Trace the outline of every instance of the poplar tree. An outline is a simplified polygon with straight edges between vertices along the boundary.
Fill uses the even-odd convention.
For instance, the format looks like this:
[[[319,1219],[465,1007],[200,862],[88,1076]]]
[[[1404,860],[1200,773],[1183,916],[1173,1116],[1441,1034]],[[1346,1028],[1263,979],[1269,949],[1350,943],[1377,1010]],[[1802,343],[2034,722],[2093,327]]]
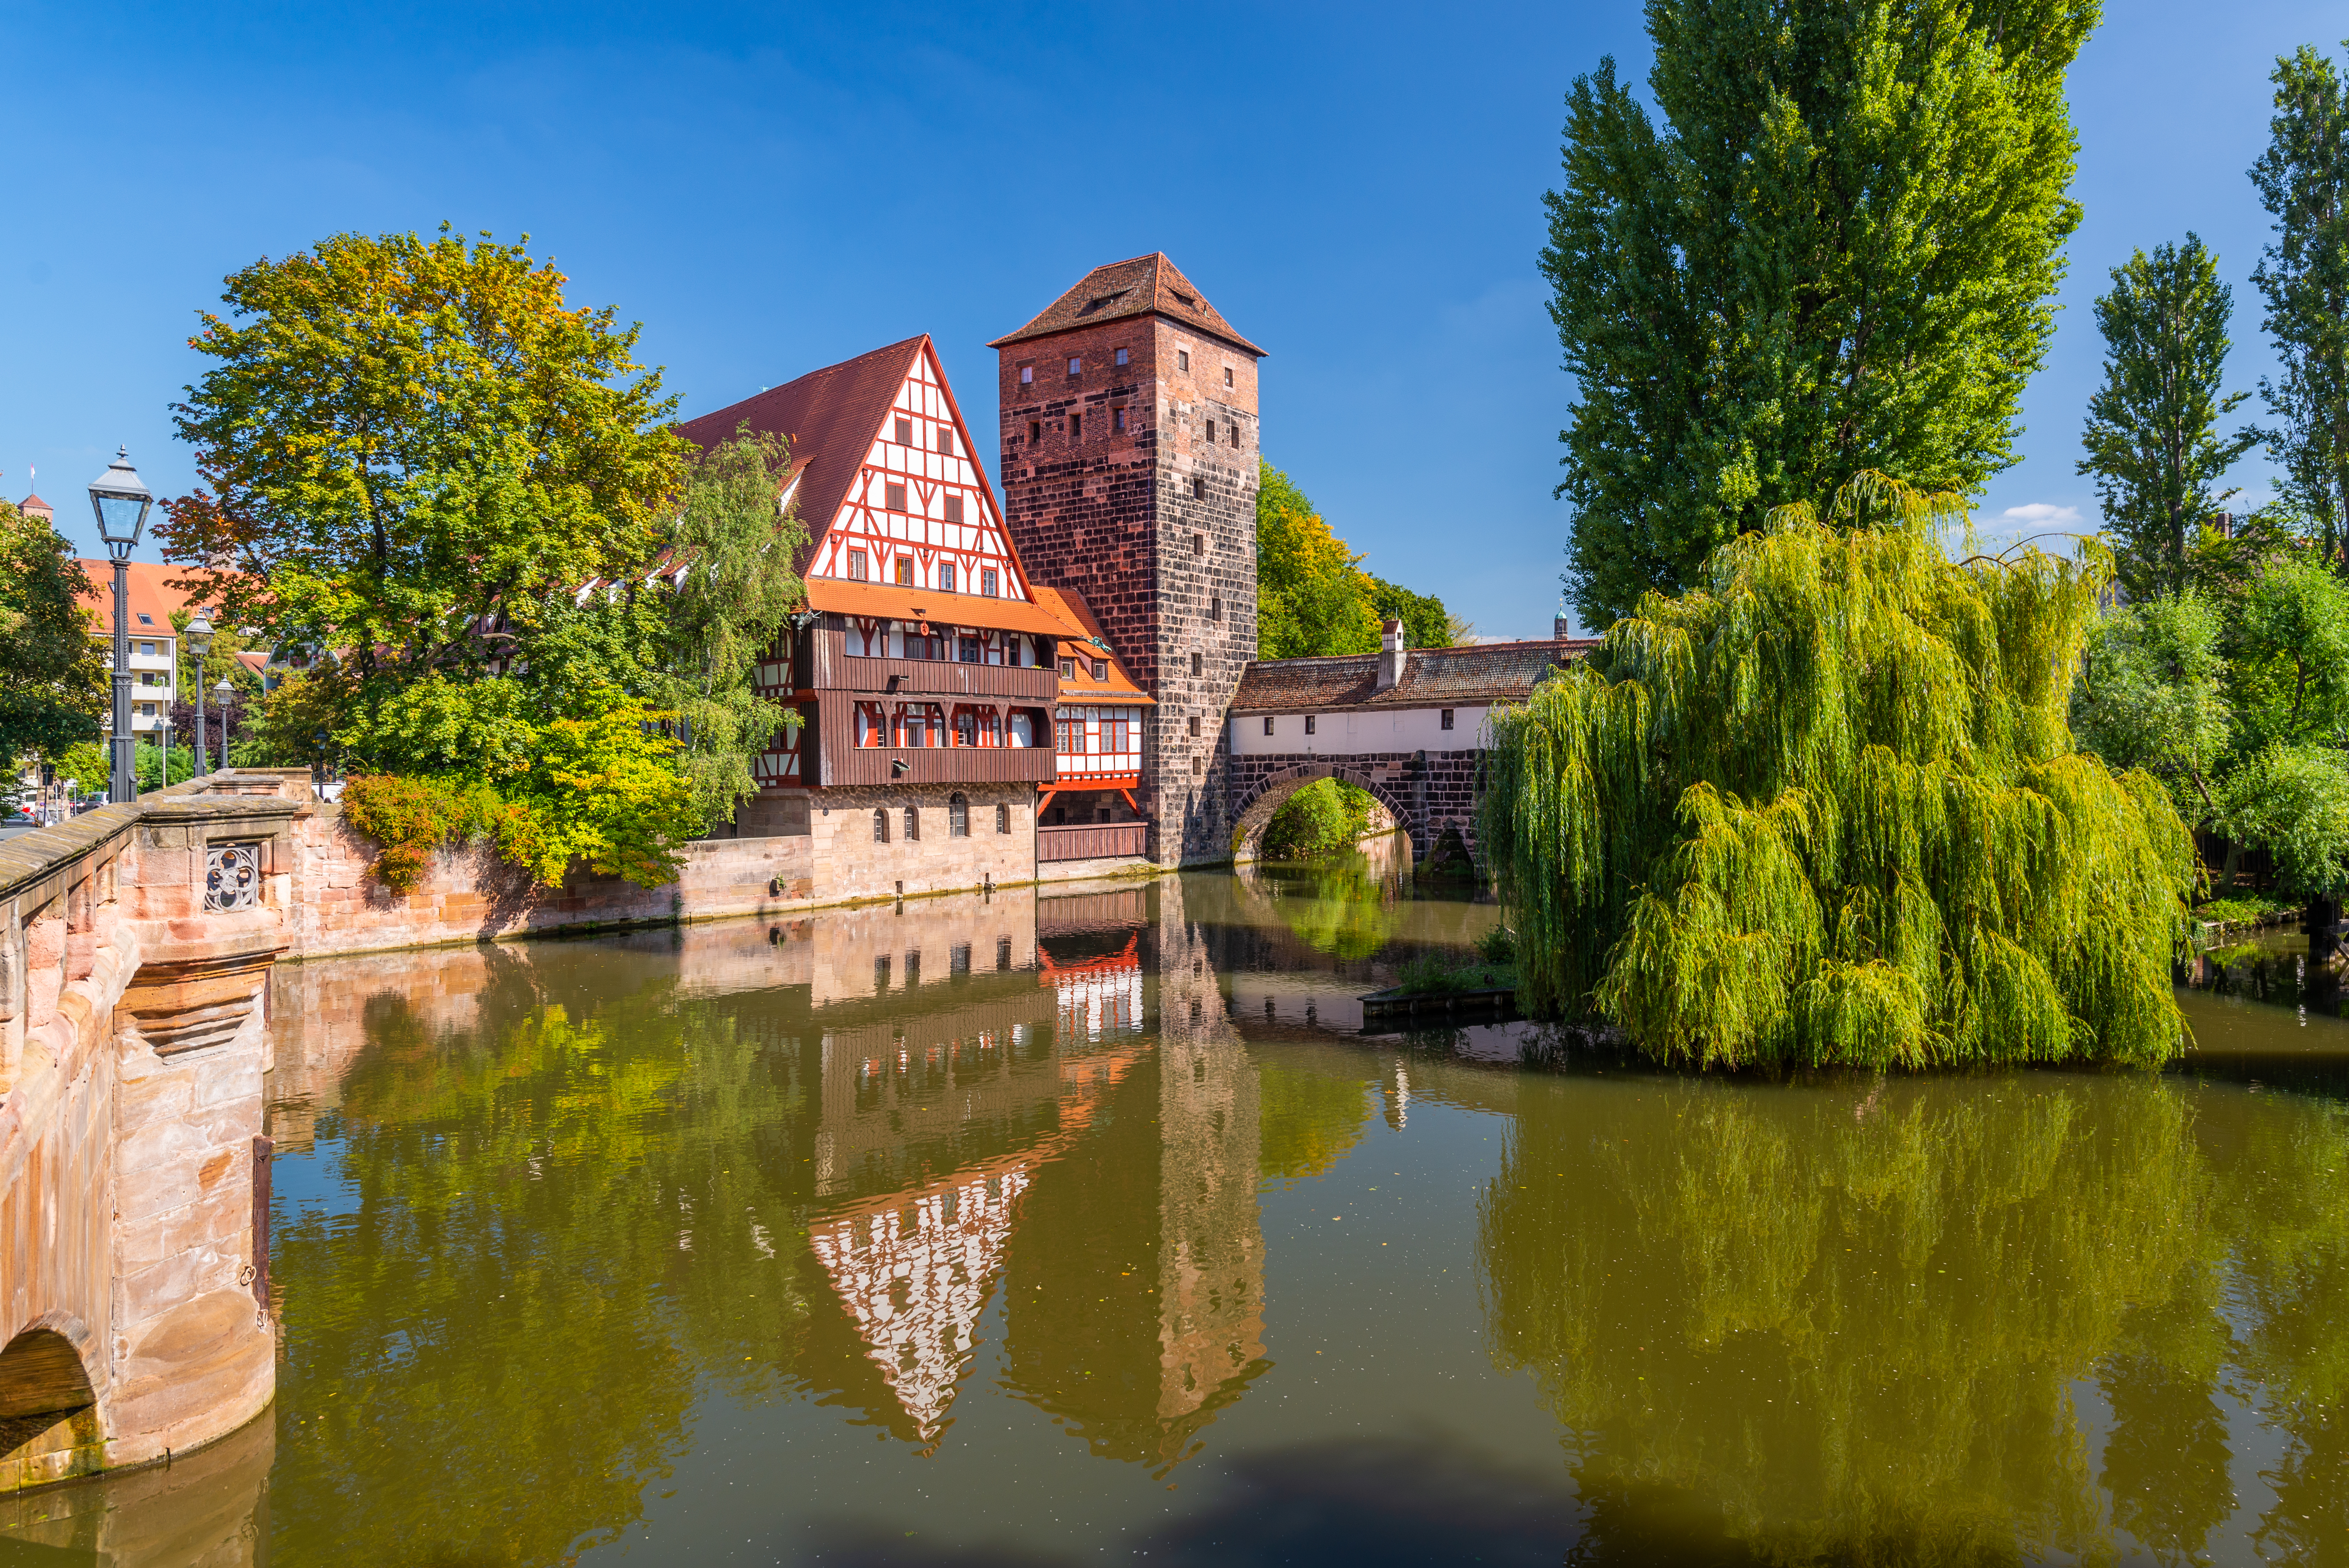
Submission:
[[[2186,583],[2189,533],[2235,491],[2214,492],[2214,485],[2260,436],[2251,429],[2221,438],[2214,427],[2249,395],[2220,393],[2232,305],[2231,289],[2219,277],[2216,256],[2189,231],[2183,247],[2165,243],[2112,270],[2113,289],[2095,302],[2095,317],[2106,343],[2104,386],[2092,397],[2078,473],[2095,474],[2108,531],[2116,535],[2120,581],[2135,596],[2177,591]]]
[[[2080,210],[2066,195],[2076,148],[2064,102],[2064,72],[2099,15],[2095,0],[1647,0],[1656,123],[1607,61],[1568,93],[1562,188],[1548,194],[1550,311],[1578,387],[1558,491],[1574,508],[1568,584],[1584,624],[1603,626],[1649,591],[1687,587],[1715,546],[1862,469],[1899,472],[1930,489],[1971,492],[2013,461],[2019,397],[2052,337],[2051,300]]]
[[[2313,526],[2325,558],[2338,562],[2349,535],[2349,92],[2331,60],[2306,46],[2277,62],[2271,144],[2250,172],[2263,204],[2274,218],[2275,235],[2252,275],[2267,302],[2266,328],[2274,340],[2282,372],[2280,381],[2261,380],[2261,391],[2275,423],[2262,432],[2282,473],[2283,495]]]

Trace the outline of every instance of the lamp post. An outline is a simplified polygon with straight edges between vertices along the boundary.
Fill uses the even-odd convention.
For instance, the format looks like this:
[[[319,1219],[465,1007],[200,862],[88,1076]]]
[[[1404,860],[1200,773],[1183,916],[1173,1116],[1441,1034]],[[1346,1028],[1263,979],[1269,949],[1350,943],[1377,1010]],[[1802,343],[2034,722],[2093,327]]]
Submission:
[[[120,804],[136,799],[135,739],[131,731],[129,649],[127,566],[153,500],[128,459],[124,446],[105,473],[88,486],[99,534],[111,557],[114,624],[112,684],[113,711],[110,801]]]
[[[209,772],[204,711],[203,658],[213,640],[214,628],[203,610],[199,608],[183,631],[187,645],[194,658],[194,776],[201,777]]]
[[[231,706],[235,695],[235,689],[228,678],[224,676],[214,688],[215,707],[218,711],[222,733],[219,757],[221,767],[224,769],[229,767],[230,745],[229,738]]]

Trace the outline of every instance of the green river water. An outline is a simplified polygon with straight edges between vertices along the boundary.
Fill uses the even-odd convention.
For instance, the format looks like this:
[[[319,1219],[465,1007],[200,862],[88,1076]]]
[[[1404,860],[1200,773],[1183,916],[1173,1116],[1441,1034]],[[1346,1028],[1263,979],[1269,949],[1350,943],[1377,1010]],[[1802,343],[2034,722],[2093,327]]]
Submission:
[[[2288,938],[2245,950],[2219,989],[2183,993],[2199,1046],[2172,1072],[1692,1078],[1601,1059],[1520,1067],[1528,1025],[1365,1037],[1357,999],[1424,952],[1461,952],[1496,918],[1491,906],[1413,893],[1378,853],[1334,865],[926,900],[802,918],[286,965],[272,984],[273,1290],[284,1333],[276,1407],[236,1438],[157,1470],[0,1501],[0,1563],[129,1564],[1010,1563],[2349,1563],[2349,1023],[2298,995]]]

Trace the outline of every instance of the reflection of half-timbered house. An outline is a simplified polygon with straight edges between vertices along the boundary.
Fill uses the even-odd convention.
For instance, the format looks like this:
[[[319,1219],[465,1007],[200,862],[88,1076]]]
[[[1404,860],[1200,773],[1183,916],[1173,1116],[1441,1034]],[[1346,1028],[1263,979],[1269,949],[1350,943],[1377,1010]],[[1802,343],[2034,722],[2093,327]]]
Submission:
[[[1032,878],[1037,789],[1055,780],[1054,710],[1061,688],[1054,652],[1072,628],[1037,601],[930,340],[921,335],[802,377],[688,423],[682,433],[706,447],[747,428],[790,438],[792,465],[783,497],[810,533],[805,572],[810,615],[774,649],[760,673],[762,689],[800,717],[756,767],[761,790],[737,817],[743,834],[813,837],[814,895],[853,898]]]

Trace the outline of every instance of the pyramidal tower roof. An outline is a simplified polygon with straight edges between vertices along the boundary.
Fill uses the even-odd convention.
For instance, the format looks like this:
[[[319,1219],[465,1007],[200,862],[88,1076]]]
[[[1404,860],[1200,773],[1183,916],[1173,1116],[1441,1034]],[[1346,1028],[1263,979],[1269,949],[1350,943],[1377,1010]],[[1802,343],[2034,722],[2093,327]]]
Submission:
[[[1196,331],[1211,335],[1261,358],[1266,352],[1236,331],[1165,254],[1155,253],[1095,268],[1019,330],[988,343],[998,348],[1125,317],[1156,315]]]

